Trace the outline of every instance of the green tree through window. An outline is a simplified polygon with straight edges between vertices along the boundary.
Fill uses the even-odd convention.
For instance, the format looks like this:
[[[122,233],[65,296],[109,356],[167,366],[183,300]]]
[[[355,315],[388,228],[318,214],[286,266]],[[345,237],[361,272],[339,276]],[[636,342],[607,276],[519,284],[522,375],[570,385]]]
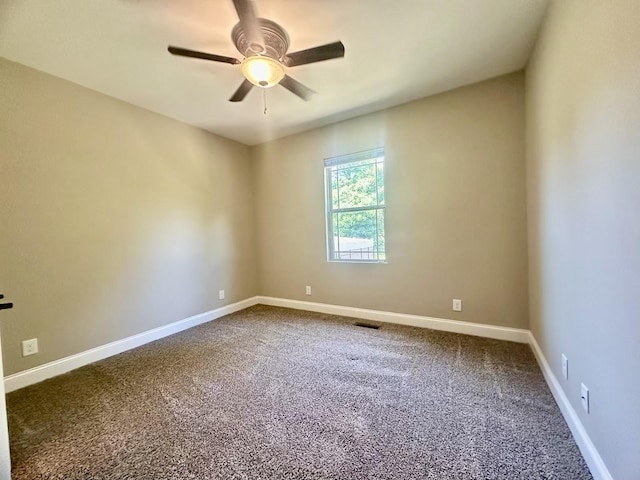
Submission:
[[[381,262],[386,261],[384,231],[385,206],[384,189],[384,152],[381,148],[374,150],[325,160],[325,170],[327,193],[327,226],[328,260],[333,261]]]

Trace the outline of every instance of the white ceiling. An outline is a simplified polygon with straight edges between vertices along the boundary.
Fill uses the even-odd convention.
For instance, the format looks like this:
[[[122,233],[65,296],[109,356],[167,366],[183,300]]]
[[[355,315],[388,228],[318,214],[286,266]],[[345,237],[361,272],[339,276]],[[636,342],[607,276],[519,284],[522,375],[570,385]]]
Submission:
[[[250,145],[385,108],[524,68],[548,0],[256,0],[258,15],[276,21],[289,32],[292,52],[339,40],[345,44],[345,58],[287,69],[289,74],[319,93],[306,103],[280,86],[267,91],[268,115],[263,115],[261,90],[254,88],[242,104],[227,101],[243,79],[238,66],[172,56],[165,50],[168,44],[239,58],[229,34],[237,19],[231,0],[2,0],[0,7],[0,56],[48,73],[167,116]]]

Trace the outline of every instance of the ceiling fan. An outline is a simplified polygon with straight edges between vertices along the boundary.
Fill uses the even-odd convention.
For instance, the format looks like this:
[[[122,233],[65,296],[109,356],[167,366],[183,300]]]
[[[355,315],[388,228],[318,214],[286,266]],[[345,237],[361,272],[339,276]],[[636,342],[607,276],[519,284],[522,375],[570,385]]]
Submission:
[[[168,51],[174,55],[189,57],[241,66],[241,70],[246,79],[228,101],[241,102],[253,87],[269,88],[279,84],[304,100],[308,100],[314,91],[294,79],[285,73],[286,68],[337,58],[344,57],[345,49],[343,44],[339,41],[316,47],[287,54],[289,46],[289,36],[281,26],[270,20],[257,17],[253,5],[253,0],[232,0],[240,21],[232,29],[231,38],[238,51],[245,57],[242,61],[235,58],[213,54],[172,46],[168,46]]]

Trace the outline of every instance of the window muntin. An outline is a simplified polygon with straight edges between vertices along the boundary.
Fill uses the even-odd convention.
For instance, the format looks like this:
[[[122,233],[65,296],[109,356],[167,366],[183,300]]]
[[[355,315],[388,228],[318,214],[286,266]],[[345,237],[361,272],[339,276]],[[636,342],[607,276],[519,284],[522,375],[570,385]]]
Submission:
[[[386,262],[385,241],[384,150],[380,148],[372,150],[325,160],[326,205],[327,209],[327,241],[328,261],[349,262]]]

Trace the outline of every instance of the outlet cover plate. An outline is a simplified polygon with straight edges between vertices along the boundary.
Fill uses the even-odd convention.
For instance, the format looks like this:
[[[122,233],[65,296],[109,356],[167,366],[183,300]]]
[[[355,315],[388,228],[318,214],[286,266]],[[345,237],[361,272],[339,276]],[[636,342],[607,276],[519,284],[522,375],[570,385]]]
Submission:
[[[584,410],[588,413],[590,413],[589,408],[590,408],[589,401],[589,390],[584,383],[581,383],[581,403],[583,407]]]
[[[33,355],[38,353],[38,342],[37,338],[32,339],[26,340],[22,342],[22,353],[23,357]]]
[[[457,311],[458,312],[462,311],[462,300],[460,299],[453,299],[453,302],[452,307],[453,311]]]

